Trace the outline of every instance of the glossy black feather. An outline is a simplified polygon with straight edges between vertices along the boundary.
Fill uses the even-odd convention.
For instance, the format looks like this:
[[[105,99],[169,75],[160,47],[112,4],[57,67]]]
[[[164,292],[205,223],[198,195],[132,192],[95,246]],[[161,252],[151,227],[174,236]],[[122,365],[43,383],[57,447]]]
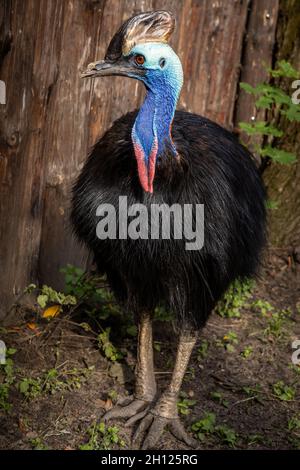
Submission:
[[[139,183],[131,136],[131,131],[137,112],[127,114],[117,121],[95,145],[74,187],[72,219],[76,234],[93,252],[100,271],[106,273],[116,296],[133,314],[145,309],[152,310],[157,304],[164,304],[171,308],[179,324],[187,323],[197,327],[203,325],[212,309],[223,293],[234,279],[253,276],[259,264],[260,254],[265,241],[265,191],[252,157],[246,149],[242,147],[231,133],[209,120],[194,114],[178,111],[173,122],[172,136],[180,157],[179,163],[167,152],[160,156],[156,171],[153,196],[143,192]],[[119,195],[127,195],[129,204],[141,202],[147,205],[151,203],[203,203],[205,207],[205,247],[199,251],[186,251],[182,240],[99,240],[96,236],[96,209],[99,204],[110,203],[118,207]]]

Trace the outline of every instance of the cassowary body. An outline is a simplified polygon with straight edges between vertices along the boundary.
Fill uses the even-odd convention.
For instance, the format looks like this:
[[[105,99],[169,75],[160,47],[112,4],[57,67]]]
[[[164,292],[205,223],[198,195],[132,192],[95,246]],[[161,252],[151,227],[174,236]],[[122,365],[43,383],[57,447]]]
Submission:
[[[239,144],[233,135],[209,120],[194,114],[175,110],[182,82],[177,55],[165,44],[156,44],[159,38],[165,38],[173,26],[171,15],[166,12],[155,12],[136,16],[125,23],[110,44],[105,61],[89,67],[86,76],[103,75],[117,73],[139,79],[145,83],[148,93],[144,104],[139,112],[128,113],[116,122],[97,143],[92,151],[74,188],[72,219],[78,237],[87,244],[94,254],[99,270],[106,273],[111,286],[118,300],[136,316],[139,327],[139,336],[135,394],[130,402],[108,412],[105,418],[121,417],[129,418],[128,424],[141,420],[134,439],[140,441],[143,433],[149,429],[143,448],[154,446],[166,423],[175,436],[192,445],[192,441],[179,422],[176,403],[181,384],[198,331],[223,293],[234,279],[253,276],[257,267],[265,233],[265,193],[257,170],[249,152]],[[116,209],[118,232],[119,196],[127,196],[127,205],[141,204],[150,211],[153,204],[184,207],[185,204],[204,204],[204,246],[197,250],[187,250],[184,237],[176,240],[173,227],[170,239],[132,238],[99,239],[96,232],[98,220],[97,208],[108,203]],[[154,308],[162,304],[173,312],[180,334],[177,358],[171,382],[166,391],[158,399],[154,377],[151,322]],[[143,40],[143,27],[147,32]],[[138,38],[142,44],[136,44]]]

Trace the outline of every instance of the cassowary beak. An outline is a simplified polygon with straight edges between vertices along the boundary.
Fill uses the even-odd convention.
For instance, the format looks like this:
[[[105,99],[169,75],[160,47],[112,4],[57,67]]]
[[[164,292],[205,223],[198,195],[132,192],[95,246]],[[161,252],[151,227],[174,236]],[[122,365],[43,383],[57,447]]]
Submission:
[[[133,78],[137,78],[144,75],[144,70],[139,69],[122,57],[114,61],[103,60],[96,62],[90,63],[85,71],[81,73],[81,78],[91,78],[96,77],[117,75],[121,76],[125,76]]]

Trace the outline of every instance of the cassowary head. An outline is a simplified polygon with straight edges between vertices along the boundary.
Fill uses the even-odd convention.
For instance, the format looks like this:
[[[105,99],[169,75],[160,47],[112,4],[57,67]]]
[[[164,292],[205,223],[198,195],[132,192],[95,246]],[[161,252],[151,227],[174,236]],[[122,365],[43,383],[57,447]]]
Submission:
[[[136,79],[143,82],[148,92],[147,97],[138,115],[132,131],[132,137],[141,185],[146,192],[153,193],[153,183],[155,172],[157,155],[162,154],[166,146],[177,157],[176,149],[171,137],[171,127],[177,102],[183,82],[183,74],[180,60],[173,50],[167,43],[175,27],[175,20],[172,14],[166,11],[155,11],[140,14],[131,18],[124,23],[112,39],[106,52],[105,59],[89,64],[86,71],[82,73],[81,77],[99,77],[115,75],[120,75]]]

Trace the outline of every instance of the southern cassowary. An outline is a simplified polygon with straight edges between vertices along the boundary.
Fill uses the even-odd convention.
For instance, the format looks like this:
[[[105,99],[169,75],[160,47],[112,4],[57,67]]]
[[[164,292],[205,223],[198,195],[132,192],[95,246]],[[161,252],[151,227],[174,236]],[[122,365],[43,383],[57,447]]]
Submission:
[[[117,300],[135,316],[138,326],[138,343],[135,394],[108,412],[104,418],[128,418],[127,424],[139,423],[134,435],[135,445],[140,445],[143,439],[143,449],[155,446],[166,426],[178,438],[192,446],[195,442],[185,431],[178,418],[177,401],[183,378],[199,331],[217,302],[233,280],[255,275],[265,238],[265,192],[253,158],[231,133],[207,119],[195,114],[175,110],[183,82],[181,61],[167,42],[175,26],[173,15],[165,10],[138,14],[126,21],[111,40],[104,60],[90,64],[82,77],[95,77],[120,75],[140,80],[146,86],[146,98],[141,108],[120,118],[95,145],[73,189],[72,221],[77,235],[93,253],[100,272],[105,273]],[[96,230],[102,208],[115,207],[118,229],[119,201],[119,196],[126,196],[128,207],[138,204],[149,209],[154,203],[169,208],[173,205],[204,205],[204,246],[195,250],[186,249],[186,239],[175,236],[176,226],[171,229],[169,239],[161,235],[157,238],[119,236],[99,236]],[[154,308],[162,304],[172,312],[179,336],[178,350],[173,375],[167,388],[158,397],[153,365],[152,322]],[[196,223],[194,214],[191,223],[195,229]],[[161,230],[164,222],[160,217]]]

